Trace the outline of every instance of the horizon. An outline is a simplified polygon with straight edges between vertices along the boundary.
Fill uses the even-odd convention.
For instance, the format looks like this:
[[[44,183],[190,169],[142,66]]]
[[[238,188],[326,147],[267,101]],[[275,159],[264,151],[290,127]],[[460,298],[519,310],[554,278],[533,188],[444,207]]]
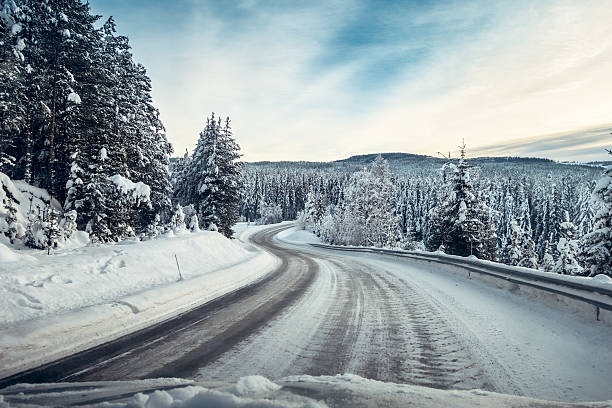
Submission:
[[[426,158],[431,158],[439,160],[449,160],[446,158],[439,155],[433,155],[413,153],[409,152],[391,151],[387,152],[360,153],[352,155],[347,157],[328,160],[327,161],[307,160],[256,160],[254,161],[242,160],[242,162],[250,164],[265,163],[302,163],[325,164],[337,162],[341,162],[360,157],[381,155],[384,159],[386,155],[405,155],[420,156]],[[612,162],[612,158],[608,157],[608,159],[604,160],[576,161],[566,160],[559,160],[545,157],[537,156],[505,155],[490,156],[484,155],[471,155],[467,154],[465,160],[494,159],[512,159],[539,160],[548,161],[559,164],[567,164],[588,165],[598,163],[605,163]],[[458,156],[452,156],[450,160],[459,160]],[[178,159],[178,156],[172,156],[173,159]],[[390,161],[387,157],[385,160]]]
[[[612,11],[604,1],[581,3],[548,0],[536,3],[503,1],[492,5],[483,1],[389,2],[380,7],[378,3],[350,1],[278,4],[243,1],[230,6],[192,0],[172,3],[167,0],[152,3],[140,1],[91,0],[92,12],[115,17],[119,33],[129,36],[136,60],[144,64],[153,82],[153,96],[177,157],[192,149],[210,111],[231,116],[234,132],[247,161],[327,161],[373,151],[406,151],[434,156],[437,151],[455,151],[462,137],[475,153],[493,156],[534,155],[562,161],[586,161],[607,160],[607,149],[612,120],[607,102],[612,86],[606,75],[612,68],[612,41],[601,41],[612,36]]]

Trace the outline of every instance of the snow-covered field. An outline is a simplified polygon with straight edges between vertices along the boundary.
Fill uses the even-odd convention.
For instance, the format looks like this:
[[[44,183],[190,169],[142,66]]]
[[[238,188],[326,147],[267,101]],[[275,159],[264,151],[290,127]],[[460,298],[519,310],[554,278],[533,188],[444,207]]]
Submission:
[[[144,242],[129,241],[113,244],[58,250],[49,255],[39,250],[14,250],[0,243],[0,377],[14,372],[86,348],[164,319],[219,296],[255,280],[273,269],[277,261],[274,257],[246,243],[246,237],[259,228],[243,228],[240,234],[243,240],[230,240],[215,232],[170,234]],[[180,266],[182,280],[177,269],[177,259]]]

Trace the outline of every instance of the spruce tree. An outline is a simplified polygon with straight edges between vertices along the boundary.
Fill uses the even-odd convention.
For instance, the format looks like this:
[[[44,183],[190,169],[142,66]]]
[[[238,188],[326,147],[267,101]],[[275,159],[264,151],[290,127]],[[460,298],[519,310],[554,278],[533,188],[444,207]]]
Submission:
[[[477,194],[473,187],[470,172],[470,167],[467,163],[465,156],[465,145],[461,145],[461,155],[458,165],[447,163],[443,170],[446,188],[450,190],[445,200],[431,212],[433,226],[431,235],[428,241],[429,250],[436,250],[443,247],[446,252],[453,255],[466,256],[473,255],[481,259],[497,260],[496,236],[492,222],[492,215],[491,210]]]
[[[560,223],[559,229],[560,233],[559,241],[557,244],[557,249],[559,256],[555,265],[554,272],[565,275],[578,275],[582,273],[582,268],[578,263],[578,257],[579,253],[578,244],[576,240],[577,227],[569,219],[569,215],[567,211],[563,211],[563,217],[564,221]]]
[[[606,168],[596,185],[592,195],[592,202],[597,208],[594,221],[593,230],[582,238],[580,243],[581,251],[581,258],[585,265],[585,269],[583,273],[592,276],[599,274],[605,274],[612,277],[612,168]],[[607,152],[612,155],[612,151]]]
[[[550,246],[549,240],[544,240],[542,261],[540,264],[540,268],[546,272],[553,272],[555,268],[555,263]]]
[[[186,176],[189,187],[186,196],[189,203],[195,206],[201,228],[212,230],[217,230],[228,237],[233,237],[232,227],[237,222],[238,216],[241,182],[241,168],[239,148],[232,135],[229,117],[222,126],[221,120],[216,118],[214,113],[207,120],[206,126],[200,134],[200,138],[192,156],[191,165]]]
[[[515,220],[512,220],[510,224],[511,228],[511,234],[507,243],[505,259],[506,259],[508,264],[516,266],[518,265],[523,257],[522,250],[522,244],[524,232],[523,231]]]
[[[579,255],[579,249],[577,239],[576,241],[577,228],[569,219],[569,215],[567,211],[564,211],[564,221],[560,225],[560,238],[557,245],[557,249],[559,256],[556,262],[554,272],[561,274],[574,275],[582,274],[583,269],[579,264],[577,259]]]

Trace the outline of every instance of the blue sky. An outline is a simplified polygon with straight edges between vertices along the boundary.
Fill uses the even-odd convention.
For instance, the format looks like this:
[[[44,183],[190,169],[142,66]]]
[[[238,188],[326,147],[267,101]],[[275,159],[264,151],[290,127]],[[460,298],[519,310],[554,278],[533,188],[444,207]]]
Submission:
[[[608,1],[359,1],[355,0],[294,2],[285,1],[89,0],[94,12],[116,18],[119,32],[130,37],[136,59],[145,65],[153,82],[153,96],[177,153],[193,149],[206,115],[212,111],[231,116],[235,133],[247,160],[334,160],[354,154],[391,151],[432,154],[453,149],[463,138],[474,154],[521,154],[567,160],[594,160],[606,158],[607,137],[592,138],[592,134],[612,124],[612,79],[612,10]],[[533,142],[559,136],[572,139],[571,148],[564,144]]]

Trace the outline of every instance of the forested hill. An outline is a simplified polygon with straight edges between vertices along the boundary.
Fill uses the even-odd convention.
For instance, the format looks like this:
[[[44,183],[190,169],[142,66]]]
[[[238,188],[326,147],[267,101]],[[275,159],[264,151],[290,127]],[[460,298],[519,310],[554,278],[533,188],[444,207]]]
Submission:
[[[498,157],[469,158],[465,161],[454,160],[451,166],[445,158],[403,153],[383,153],[384,164],[375,167],[377,154],[361,155],[331,162],[266,162],[246,163],[243,169],[244,181],[241,202],[241,215],[244,219],[274,222],[307,216],[313,220],[309,228],[329,242],[356,245],[364,244],[358,239],[347,239],[352,234],[342,232],[354,215],[346,216],[346,209],[356,205],[360,208],[371,208],[373,212],[380,213],[383,208],[386,230],[399,233],[381,240],[383,246],[427,247],[432,250],[438,249],[435,215],[433,211],[453,195],[453,169],[462,168],[473,191],[470,196],[487,208],[487,220],[494,232],[495,245],[487,250],[496,254],[492,258],[508,263],[518,262],[531,267],[536,265],[549,271],[562,256],[556,245],[563,239],[577,240],[594,229],[598,206],[591,199],[596,182],[601,176],[604,163],[562,163],[540,158]],[[375,193],[379,182],[371,181],[373,174],[382,172],[387,183],[384,194]],[[372,205],[360,203],[362,199],[383,197],[388,201]],[[515,255],[517,246],[523,246],[524,257]]]
[[[371,164],[379,154],[379,153],[356,155],[343,159],[327,162],[295,161],[267,161],[249,162],[245,164],[252,168],[263,167],[295,169],[342,169],[348,171],[355,171]],[[543,158],[523,157],[478,157],[470,159],[470,163],[475,166],[487,167],[491,166],[496,168],[503,167],[516,169],[525,166],[542,170],[566,168],[569,164]],[[391,169],[395,171],[418,168],[425,169],[438,169],[448,161],[444,158],[410,153],[390,152],[380,154],[388,162]],[[612,162],[594,162],[588,163],[570,164],[583,168],[602,167],[612,164]]]

